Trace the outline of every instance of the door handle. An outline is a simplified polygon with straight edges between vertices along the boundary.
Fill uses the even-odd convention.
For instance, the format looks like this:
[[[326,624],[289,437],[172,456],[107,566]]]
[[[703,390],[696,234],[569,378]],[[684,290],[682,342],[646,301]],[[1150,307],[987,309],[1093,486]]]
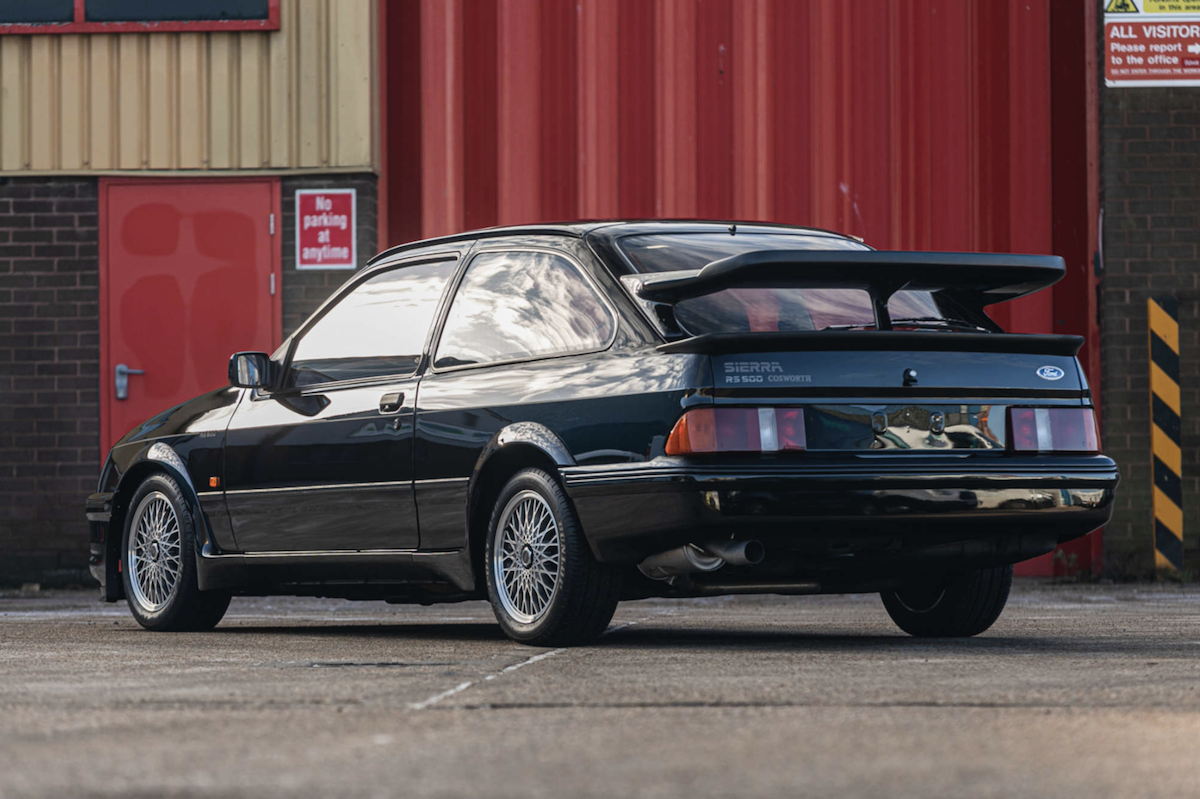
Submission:
[[[114,382],[115,396],[116,400],[126,400],[128,397],[128,375],[141,375],[146,374],[144,370],[130,368],[125,363],[118,363],[115,368],[115,378]]]
[[[379,412],[382,414],[388,414],[400,412],[404,399],[404,392],[387,393],[381,397],[379,405]]]

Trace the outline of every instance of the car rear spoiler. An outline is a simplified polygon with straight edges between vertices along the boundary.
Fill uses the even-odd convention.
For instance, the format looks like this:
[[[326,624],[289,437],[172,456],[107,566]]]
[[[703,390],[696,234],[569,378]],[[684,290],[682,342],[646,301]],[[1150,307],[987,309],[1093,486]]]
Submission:
[[[708,263],[697,272],[650,275],[641,280],[636,292],[647,300],[670,303],[731,288],[854,288],[869,291],[876,305],[886,305],[888,297],[900,290],[942,291],[959,302],[975,308],[1032,294],[1054,284],[1065,275],[1065,263],[1061,257],[1034,255],[894,251],[786,250],[749,251]]]

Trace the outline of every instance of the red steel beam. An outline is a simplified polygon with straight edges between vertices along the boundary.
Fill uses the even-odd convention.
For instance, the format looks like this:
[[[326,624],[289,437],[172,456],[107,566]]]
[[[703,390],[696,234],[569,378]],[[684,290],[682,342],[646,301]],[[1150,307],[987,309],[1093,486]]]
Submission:
[[[1009,213],[1009,242],[1012,252],[1047,253],[1053,248],[1051,192],[1050,149],[1051,132],[1050,111],[1049,7],[1046,0],[1025,0],[1009,6],[1010,43],[1008,63],[1011,79],[1008,125],[1010,130],[1008,173],[1010,178]],[[1053,296],[1050,290],[1007,304],[1010,311],[1010,329],[1016,332],[1051,332]]]
[[[774,122],[774,96],[771,79],[775,54],[772,35],[772,0],[743,0],[733,5],[733,148],[734,152],[733,215],[737,219],[769,220],[775,217]]]
[[[696,150],[697,146],[696,80],[696,42],[697,10],[695,0],[656,0],[656,44],[657,61],[656,102],[656,145],[657,191],[655,215],[666,218],[692,218],[697,214]]]
[[[617,217],[620,212],[619,180],[620,176],[619,144],[620,138],[619,95],[619,13],[613,13],[610,0],[579,0],[578,26],[577,30],[578,56],[576,71],[578,103],[578,213],[581,218],[601,219]]]
[[[541,218],[541,190],[540,117],[541,107],[539,65],[542,45],[538,0],[498,0],[498,207],[498,223],[505,224],[534,222]]]
[[[657,209],[657,87],[660,70],[656,51],[657,31],[657,7],[646,0],[621,0],[616,7],[620,33],[618,44],[618,174],[618,215],[634,218],[647,218],[655,216]],[[606,6],[613,14],[613,6],[610,1]]]
[[[422,0],[420,10],[421,40],[422,134],[422,237],[430,237],[458,232],[463,229],[463,153],[462,0]]]
[[[579,11],[576,5],[560,0],[539,0],[540,51],[538,55],[539,99],[538,131],[541,138],[534,156],[540,165],[539,202],[539,219],[546,220],[574,219],[580,216],[578,205],[579,124],[578,120],[579,100],[577,79]]]

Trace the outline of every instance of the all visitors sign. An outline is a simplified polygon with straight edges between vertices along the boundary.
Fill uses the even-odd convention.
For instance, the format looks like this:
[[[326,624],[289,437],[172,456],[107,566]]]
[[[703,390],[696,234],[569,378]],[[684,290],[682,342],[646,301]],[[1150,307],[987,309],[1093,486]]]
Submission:
[[[297,190],[295,194],[296,238],[296,269],[354,269],[356,265],[356,193],[354,189],[324,189],[320,190]]]
[[[1200,0],[1104,0],[1105,50],[1104,56],[1106,85],[1111,87],[1200,86]]]

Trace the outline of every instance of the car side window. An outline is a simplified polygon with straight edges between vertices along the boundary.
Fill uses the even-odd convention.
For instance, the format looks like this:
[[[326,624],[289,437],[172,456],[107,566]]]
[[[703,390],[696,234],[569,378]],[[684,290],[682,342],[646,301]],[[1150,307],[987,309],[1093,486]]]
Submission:
[[[433,364],[440,368],[591,351],[603,348],[612,338],[616,323],[612,313],[574,263],[561,255],[542,252],[492,252],[479,254],[472,261],[452,301]]]
[[[417,264],[383,272],[360,284],[328,311],[298,342],[291,366],[291,385],[299,387],[329,382],[414,373],[419,363],[429,329],[445,286],[458,264],[452,260]]]

